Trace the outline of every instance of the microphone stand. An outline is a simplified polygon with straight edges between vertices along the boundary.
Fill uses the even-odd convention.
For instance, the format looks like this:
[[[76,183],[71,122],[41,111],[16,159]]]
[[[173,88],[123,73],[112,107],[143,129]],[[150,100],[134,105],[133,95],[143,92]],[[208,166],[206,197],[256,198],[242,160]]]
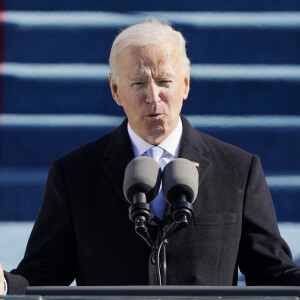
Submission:
[[[162,245],[161,258],[161,271],[160,269],[161,275],[161,285],[167,285],[167,247],[168,241],[166,240],[165,239]]]
[[[171,211],[172,211],[171,216],[173,220],[172,224],[166,229],[163,225],[160,229],[160,233],[157,238],[155,252],[156,250],[156,261],[157,281],[159,285],[166,285],[166,272],[167,268],[166,263],[166,248],[168,243],[167,240],[168,238],[188,226],[188,221],[192,218],[193,214],[193,209],[192,204],[187,201],[184,195],[181,195],[175,203],[172,204]]]
[[[160,228],[160,232],[157,238],[156,242],[156,246],[154,250],[155,254],[156,276],[157,274],[157,284],[161,286],[166,284],[166,274],[167,270],[166,257],[166,248],[168,243],[166,238],[165,237],[164,232],[164,228]]]
[[[166,284],[167,275],[166,250],[168,242],[167,239],[171,236],[183,229],[187,227],[189,221],[193,215],[193,211],[191,203],[186,201],[182,198],[172,204],[172,211],[171,215],[173,222],[167,228],[163,225],[159,227],[159,233],[156,238],[155,243],[153,242],[154,240],[150,235],[147,224],[150,220],[150,205],[142,201],[136,201],[131,206],[129,210],[130,212],[130,218],[135,224],[135,230],[137,234],[141,236],[152,250],[151,256],[150,257],[155,260],[156,271],[157,279],[157,284],[161,286],[167,285]]]
[[[161,280],[160,285],[164,286],[166,285],[166,281],[167,277],[166,278],[167,269],[166,258],[166,254],[167,240],[165,239],[162,243],[160,255],[160,274]]]

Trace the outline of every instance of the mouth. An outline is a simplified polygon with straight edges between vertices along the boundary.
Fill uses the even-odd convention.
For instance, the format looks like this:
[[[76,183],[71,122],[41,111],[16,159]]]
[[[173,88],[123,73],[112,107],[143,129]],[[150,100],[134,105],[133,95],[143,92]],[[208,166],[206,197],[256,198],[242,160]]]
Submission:
[[[163,116],[163,114],[159,113],[154,113],[156,114],[151,114],[147,115],[147,117],[153,119],[157,119]]]

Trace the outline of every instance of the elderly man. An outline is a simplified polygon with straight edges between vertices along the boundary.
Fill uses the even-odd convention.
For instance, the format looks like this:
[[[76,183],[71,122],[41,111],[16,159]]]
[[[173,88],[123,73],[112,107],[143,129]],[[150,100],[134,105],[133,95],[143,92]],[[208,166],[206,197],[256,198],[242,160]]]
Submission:
[[[199,191],[194,206],[194,216],[188,227],[169,238],[167,250],[167,285],[236,285],[238,267],[245,276],[247,285],[300,285],[300,267],[293,263],[288,247],[279,234],[272,202],[258,157],[206,135],[196,131],[180,113],[183,102],[188,97],[190,78],[189,60],[186,55],[184,37],[168,25],[155,22],[133,25],[121,32],[114,41],[110,57],[111,74],[109,78],[112,95],[117,104],[123,107],[127,117],[115,131],[54,161],[50,169],[43,203],[27,246],[25,257],[16,269],[5,273],[9,294],[22,293],[27,285],[69,285],[75,278],[78,285],[141,285],[156,284],[155,266],[150,258],[151,249],[134,231],[134,226],[128,217],[128,205],[122,190],[125,168],[132,159],[142,155],[156,144],[163,150],[162,159],[165,164],[176,158],[181,157],[199,163]],[[161,206],[154,212],[155,216],[149,225],[149,230],[154,233],[165,221],[169,207],[162,198]],[[2,289],[5,278],[1,278]]]

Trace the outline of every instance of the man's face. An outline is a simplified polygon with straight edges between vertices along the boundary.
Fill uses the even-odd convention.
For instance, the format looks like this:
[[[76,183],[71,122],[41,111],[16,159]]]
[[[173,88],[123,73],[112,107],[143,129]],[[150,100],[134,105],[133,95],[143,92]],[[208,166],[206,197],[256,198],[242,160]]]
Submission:
[[[161,43],[144,46],[134,46],[126,48],[120,55],[118,61],[119,79],[117,83],[110,75],[110,83],[112,94],[118,105],[122,106],[128,118],[129,123],[134,131],[142,138],[152,144],[158,144],[168,136],[175,128],[178,123],[180,113],[183,101],[187,98],[189,90],[189,74],[183,68],[175,43],[166,41]]]

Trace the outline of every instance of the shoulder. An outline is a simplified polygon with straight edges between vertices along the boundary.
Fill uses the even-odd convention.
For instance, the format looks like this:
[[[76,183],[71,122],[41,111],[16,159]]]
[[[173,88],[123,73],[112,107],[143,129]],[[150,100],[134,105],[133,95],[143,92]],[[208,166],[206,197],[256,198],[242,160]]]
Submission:
[[[94,160],[95,158],[99,158],[103,156],[105,151],[106,146],[111,137],[113,133],[112,131],[111,133],[110,133],[106,135],[79,147],[70,152],[66,154],[65,154],[56,160],[57,161],[64,163],[74,163],[75,161],[90,160]]]
[[[201,132],[199,134],[204,142],[207,146],[209,150],[206,155],[213,164],[215,168],[219,169],[227,170],[227,172],[232,173],[232,172],[237,173],[241,176],[247,174],[253,170],[259,169],[263,173],[260,159],[258,155],[249,152],[241,148],[218,139]]]
[[[253,157],[253,154],[235,145],[226,142],[199,131],[198,132],[198,133],[211,152],[214,153],[219,156],[223,156],[229,158],[235,158],[248,159]]]
[[[183,123],[183,140],[201,153],[217,159],[224,159],[228,161],[241,160],[252,160],[253,154],[235,145],[226,142],[205,133],[192,126],[187,120],[187,119],[182,116],[181,115]]]
[[[98,161],[110,157],[111,151],[113,151],[116,144],[118,144],[121,139],[126,139],[127,129],[127,120],[125,119],[121,125],[111,132],[88,143],[79,147],[72,151],[60,157],[56,161],[66,164],[86,163]]]
[[[79,147],[70,152],[65,154],[57,159],[53,160],[50,166],[48,174],[48,182],[53,181],[60,185],[63,179],[70,178],[75,178],[78,183],[80,178],[92,173],[96,167],[101,169],[105,163],[103,156],[107,142],[112,134],[113,133],[109,133],[109,134],[99,138],[89,143]]]

